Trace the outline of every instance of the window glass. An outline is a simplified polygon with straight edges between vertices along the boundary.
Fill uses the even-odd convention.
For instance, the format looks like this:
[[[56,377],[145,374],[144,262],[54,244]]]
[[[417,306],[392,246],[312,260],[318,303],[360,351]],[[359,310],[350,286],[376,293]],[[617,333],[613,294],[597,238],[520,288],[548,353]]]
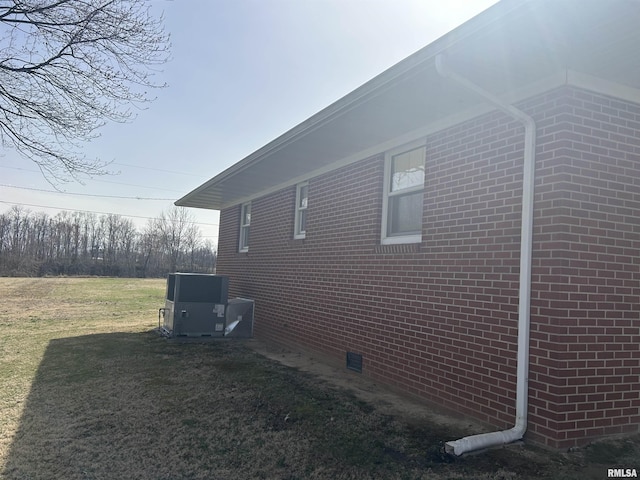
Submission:
[[[249,246],[250,220],[251,222],[251,205],[252,204],[249,203],[242,205],[241,210],[240,231],[239,248],[240,251],[247,251]]]
[[[296,200],[295,225],[294,238],[300,239],[305,238],[306,232],[308,197],[308,182],[303,182],[305,183],[298,184],[296,188]]]
[[[299,189],[299,202],[298,207],[301,208],[307,208],[307,204],[308,200],[307,201],[308,189],[308,185],[301,185]]]
[[[390,191],[392,192],[418,186],[424,185],[424,148],[419,148],[396,155],[392,156],[391,175],[391,182]]]
[[[299,212],[299,232],[297,233],[306,233],[306,218],[307,214],[306,210],[303,210]]]
[[[397,195],[389,198],[389,210],[388,235],[399,235],[420,234],[422,224],[421,220],[422,216],[423,195],[421,191],[404,195]]]
[[[382,239],[383,243],[406,243],[419,242],[422,229],[423,203],[423,192],[425,177],[425,163],[426,147],[422,145],[418,147],[407,147],[388,152],[386,158],[386,172],[385,206],[386,216],[383,220]]]

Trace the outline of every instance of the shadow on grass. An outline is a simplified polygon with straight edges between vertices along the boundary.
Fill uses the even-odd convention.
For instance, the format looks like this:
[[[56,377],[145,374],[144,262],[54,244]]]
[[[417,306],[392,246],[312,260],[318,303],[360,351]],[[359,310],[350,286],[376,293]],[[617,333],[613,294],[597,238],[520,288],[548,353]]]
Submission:
[[[1,475],[5,479],[135,479],[354,478],[389,478],[390,470],[400,460],[406,463],[406,455],[391,445],[397,435],[389,417],[375,414],[367,404],[322,385],[308,376],[259,356],[236,341],[223,340],[207,343],[176,344],[170,342],[151,332],[141,334],[123,333],[102,334],[56,339],[49,343],[35,377]]]
[[[387,479],[458,479],[507,480],[537,478],[558,478],[558,467],[564,468],[563,478],[592,478],[583,474],[578,476],[564,475],[578,466],[564,458],[548,461],[535,454],[504,449],[464,459],[453,459],[442,454],[442,439],[458,437],[461,433],[432,425],[407,425],[379,411],[345,391],[334,388],[311,376],[261,357],[238,341],[223,340],[206,343],[172,344],[152,332],[99,334],[51,340],[35,377],[0,478],[8,480],[29,479],[143,479],[166,480],[207,479]]]
[[[152,338],[147,334],[112,333],[56,339],[49,343],[35,377],[1,478],[14,479],[31,478],[36,479],[67,478],[71,479],[110,478],[163,478],[162,465],[172,461],[171,430],[176,426],[169,422],[162,422],[159,417],[167,414],[163,407],[163,399],[158,397],[157,378],[148,362],[153,360]]]
[[[1,477],[8,479],[206,479],[403,478],[421,478],[415,473],[435,464],[406,439],[407,431],[390,417],[343,391],[334,389],[311,376],[261,357],[237,341],[222,340],[205,343],[174,344],[152,332],[100,334],[57,339],[49,343],[35,377]]]

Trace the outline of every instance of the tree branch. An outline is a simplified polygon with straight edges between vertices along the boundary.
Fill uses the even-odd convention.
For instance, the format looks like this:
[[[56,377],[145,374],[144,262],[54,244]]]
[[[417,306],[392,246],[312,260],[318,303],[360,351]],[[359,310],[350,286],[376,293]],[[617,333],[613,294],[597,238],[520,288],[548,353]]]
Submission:
[[[162,18],[156,19],[151,16],[145,0],[0,0],[0,23],[8,28],[0,40],[0,136],[5,147],[12,146],[18,151],[58,178],[61,170],[69,175],[96,172],[96,164],[76,153],[80,143],[96,136],[95,131],[107,121],[127,122],[131,119],[130,106],[150,102],[147,91],[165,86],[155,82],[152,67],[165,63],[169,55],[169,37],[163,31]]]

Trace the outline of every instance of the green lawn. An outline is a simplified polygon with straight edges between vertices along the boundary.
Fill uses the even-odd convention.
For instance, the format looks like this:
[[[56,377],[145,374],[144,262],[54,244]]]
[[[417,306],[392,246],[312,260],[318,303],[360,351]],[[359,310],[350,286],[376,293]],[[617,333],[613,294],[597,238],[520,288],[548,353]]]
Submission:
[[[342,389],[258,355],[244,341],[224,339],[208,343],[174,343],[155,334],[158,307],[163,306],[164,280],[93,278],[52,278],[30,279],[0,278],[0,447],[0,479],[227,479],[471,479],[498,480],[546,478],[606,479],[606,468],[621,466],[639,468],[638,438],[603,443],[572,454],[553,453],[530,447],[509,447],[454,460],[442,453],[442,439],[456,438],[465,432],[426,423],[414,423],[388,415]]]

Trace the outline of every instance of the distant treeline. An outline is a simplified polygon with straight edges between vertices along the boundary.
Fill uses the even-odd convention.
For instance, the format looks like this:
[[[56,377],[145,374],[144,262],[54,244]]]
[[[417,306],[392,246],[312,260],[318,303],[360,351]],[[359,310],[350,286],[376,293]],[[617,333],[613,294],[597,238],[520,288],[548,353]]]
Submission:
[[[161,277],[170,272],[181,271],[204,273],[213,273],[215,269],[216,252],[211,242],[203,240],[199,229],[185,209],[175,208],[149,221],[143,231],[138,231],[132,221],[117,215],[98,215],[81,212],[62,212],[52,217],[40,212],[32,212],[21,207],[15,207],[0,215],[0,276],[86,275],[132,277]]]

